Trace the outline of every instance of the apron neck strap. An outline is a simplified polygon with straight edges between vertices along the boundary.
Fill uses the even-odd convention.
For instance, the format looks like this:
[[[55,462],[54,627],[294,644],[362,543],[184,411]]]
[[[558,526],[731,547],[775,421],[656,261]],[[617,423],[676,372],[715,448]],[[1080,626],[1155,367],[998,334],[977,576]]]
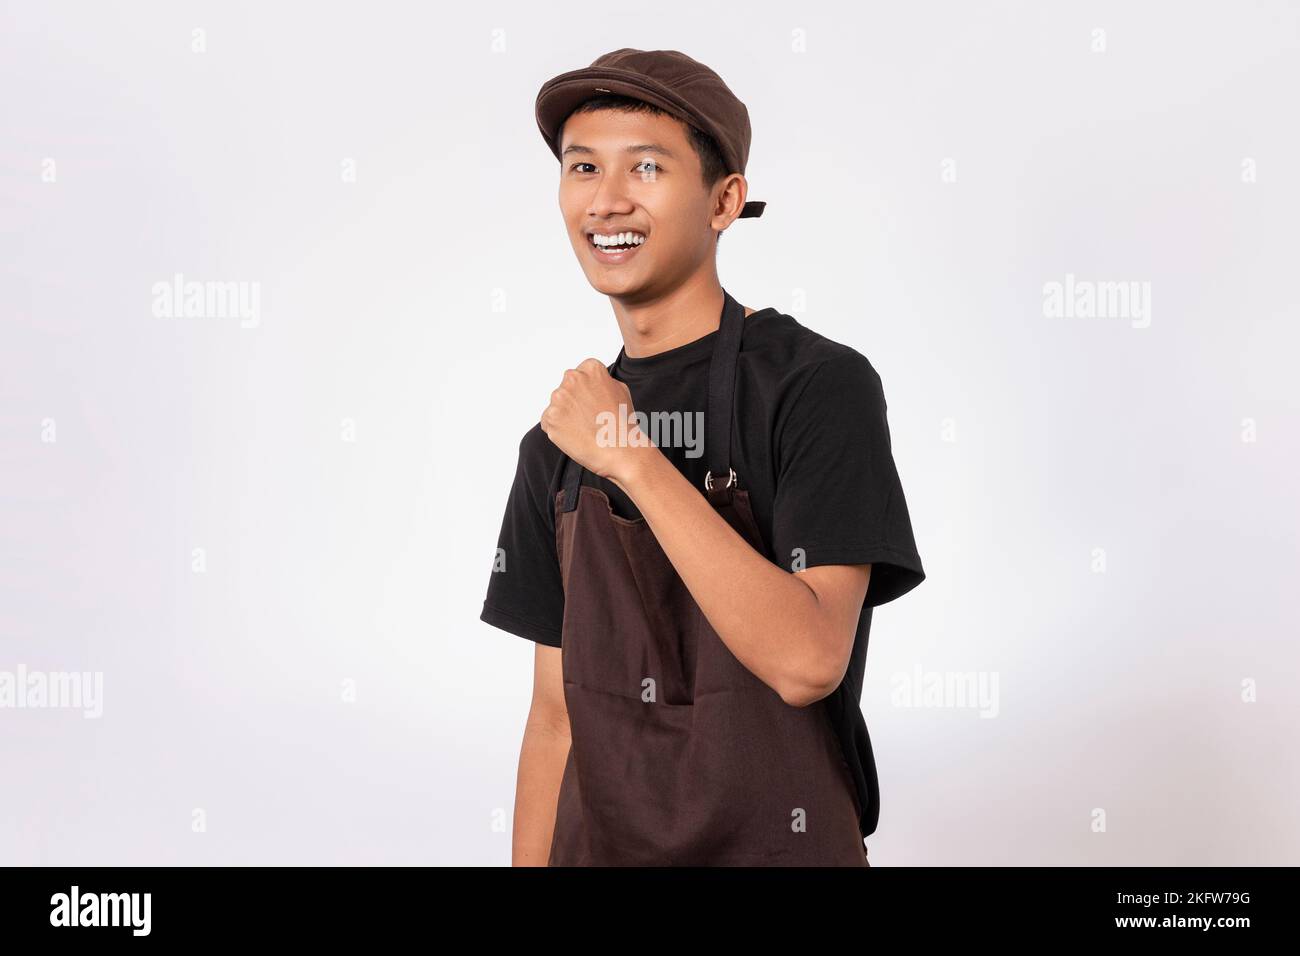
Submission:
[[[705,482],[705,489],[710,502],[716,505],[729,503],[736,484],[736,475],[731,466],[731,435],[737,362],[742,338],[744,308],[724,290],[724,307],[709,369],[707,407],[705,422],[705,450],[708,467]]]
[[[705,448],[708,464],[705,486],[706,496],[715,505],[728,503],[737,484],[736,474],[731,467],[730,455],[736,369],[742,338],[745,309],[724,289],[724,305],[709,367],[705,429]],[[577,506],[583,468],[566,455],[561,482],[563,493],[562,512],[572,511]],[[614,365],[608,368],[613,373]]]

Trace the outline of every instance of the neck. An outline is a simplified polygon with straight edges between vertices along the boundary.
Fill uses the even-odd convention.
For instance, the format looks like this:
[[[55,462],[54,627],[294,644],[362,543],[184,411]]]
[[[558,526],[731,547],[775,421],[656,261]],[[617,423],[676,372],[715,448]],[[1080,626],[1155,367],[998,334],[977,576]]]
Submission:
[[[646,357],[687,344],[719,329],[725,293],[713,271],[677,287],[662,297],[646,302],[633,302],[609,296],[623,338],[625,354],[632,359]]]

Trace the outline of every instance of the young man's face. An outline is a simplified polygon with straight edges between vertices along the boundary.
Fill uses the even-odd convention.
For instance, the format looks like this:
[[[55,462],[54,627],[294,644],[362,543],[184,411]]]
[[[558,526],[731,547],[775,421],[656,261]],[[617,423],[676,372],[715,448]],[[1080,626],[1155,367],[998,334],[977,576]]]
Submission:
[[[722,216],[715,228],[714,191],[705,187],[699,158],[690,142],[685,125],[669,116],[611,110],[570,115],[562,131],[559,200],[568,233],[588,282],[604,295],[629,296],[672,290],[704,266],[711,269],[716,247],[715,229],[726,223]],[[638,233],[645,241],[631,249],[611,254],[600,250],[591,235],[611,236],[630,231]]]

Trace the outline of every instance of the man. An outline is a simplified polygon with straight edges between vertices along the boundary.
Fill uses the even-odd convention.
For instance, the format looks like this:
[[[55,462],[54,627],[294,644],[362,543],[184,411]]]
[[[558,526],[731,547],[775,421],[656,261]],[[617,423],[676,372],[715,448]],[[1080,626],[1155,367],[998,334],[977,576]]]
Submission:
[[[735,219],[761,217],[765,204],[747,201],[748,111],[712,70],[679,52],[621,49],[544,84],[535,103],[539,130],[560,163],[559,201],[568,235],[590,285],[609,298],[625,344],[612,367],[590,357],[565,373],[538,422],[525,436],[499,539],[505,569],[491,574],[481,620],[536,642],[533,697],[519,762],[513,845],[515,865],[868,865],[863,840],[877,826],[878,796],[873,756],[860,704],[871,608],[902,595],[925,579],[891,450],[881,381],[865,357],[775,310],[743,308],[720,284],[715,265],[719,236]]]

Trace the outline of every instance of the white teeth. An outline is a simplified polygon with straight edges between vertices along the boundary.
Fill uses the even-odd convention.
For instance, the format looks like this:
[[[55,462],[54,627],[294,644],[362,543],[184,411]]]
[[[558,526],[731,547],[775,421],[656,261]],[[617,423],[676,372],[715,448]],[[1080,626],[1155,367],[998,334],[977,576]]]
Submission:
[[[647,239],[644,235],[633,232],[624,232],[617,234],[609,235],[591,234],[591,241],[598,246],[627,245],[640,245]]]

